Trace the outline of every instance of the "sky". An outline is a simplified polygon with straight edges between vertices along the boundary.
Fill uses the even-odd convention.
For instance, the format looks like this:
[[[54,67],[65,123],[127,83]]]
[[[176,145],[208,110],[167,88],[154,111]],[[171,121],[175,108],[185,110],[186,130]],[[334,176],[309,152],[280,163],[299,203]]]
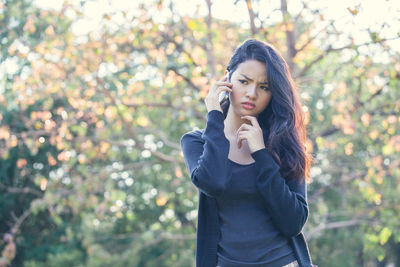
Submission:
[[[400,1],[396,0],[338,0],[334,1],[330,0],[311,0],[306,2],[309,7],[320,8],[323,12],[327,19],[335,19],[343,21],[341,26],[348,26],[348,22],[345,18],[352,18],[358,28],[363,27],[371,27],[384,21],[386,21],[395,28],[400,29]],[[82,32],[89,31],[95,28],[104,13],[112,11],[125,10],[135,10],[141,2],[150,2],[152,1],[100,0],[92,1],[85,3],[84,12],[88,19],[86,26],[79,29]],[[240,1],[235,5],[233,4],[234,0],[213,0],[212,11],[214,17],[239,22],[248,22],[248,13],[244,1]],[[176,10],[182,15],[193,15],[197,8],[200,15],[206,15],[208,11],[204,0],[173,0]],[[273,10],[279,8],[280,0],[260,0],[260,7],[254,7],[259,10],[261,16],[267,16]],[[59,10],[62,6],[64,0],[34,0],[35,4],[42,8],[53,8]],[[292,14],[296,14],[302,7],[301,0],[288,0],[288,6],[289,10]],[[347,9],[356,6],[362,2],[360,12],[355,19],[351,17]],[[171,0],[163,0],[163,6],[167,7]],[[78,4],[81,0],[70,0],[71,3]],[[278,19],[279,12],[276,12],[275,18]],[[271,19],[274,20],[274,13]]]
[[[357,43],[363,43],[370,40],[367,29],[379,32],[382,38],[390,38],[394,37],[398,34],[400,27],[400,0],[310,0],[306,2],[308,7],[320,9],[324,15],[325,20],[334,19],[336,28],[354,37]],[[111,12],[126,11],[130,14],[136,14],[139,12],[138,5],[141,3],[151,3],[151,0],[143,1],[135,0],[131,1],[121,0],[94,0],[87,1],[83,9],[85,19],[77,20],[72,27],[73,32],[77,35],[85,35],[89,32],[95,32],[101,24],[102,18],[105,13]],[[243,0],[234,5],[234,0],[212,0],[212,16],[219,19],[224,19],[243,24],[244,27],[249,27],[248,11]],[[205,0],[162,0],[164,9],[160,11],[155,9],[157,15],[152,19],[157,22],[163,22],[172,15],[168,7],[170,2],[173,1],[175,9],[180,15],[194,16],[196,13],[200,16],[206,16],[208,12]],[[264,18],[268,17],[267,22],[281,21],[281,14],[279,11],[280,0],[262,0],[258,1],[254,1],[254,9],[260,12],[260,17]],[[35,4],[39,7],[46,9],[55,9],[60,10],[64,0],[34,0]],[[292,15],[296,15],[302,8],[302,0],[288,0],[288,7],[289,11]],[[389,45],[394,49],[400,52],[400,40],[389,42]],[[352,16],[347,8],[353,9],[360,4],[359,12],[356,16]],[[81,0],[68,0],[74,5],[78,5]],[[118,16],[114,16],[112,20],[118,23]],[[386,22],[386,26],[381,28],[382,22]],[[257,6],[256,2],[260,2],[260,6]],[[325,27],[321,23],[320,28]],[[318,28],[314,29],[317,33]],[[340,40],[335,42],[340,43]]]

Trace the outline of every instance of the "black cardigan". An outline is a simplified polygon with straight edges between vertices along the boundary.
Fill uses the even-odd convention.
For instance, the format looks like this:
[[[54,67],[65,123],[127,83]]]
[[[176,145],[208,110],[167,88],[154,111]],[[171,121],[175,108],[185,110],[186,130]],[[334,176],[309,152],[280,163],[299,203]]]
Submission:
[[[215,267],[217,263],[217,247],[219,239],[219,231],[218,212],[215,197],[223,193],[231,177],[231,169],[228,160],[230,142],[226,138],[224,132],[224,117],[222,111],[212,110],[207,115],[207,122],[204,130],[197,130],[189,132],[182,136],[180,142],[186,165],[192,182],[199,191],[196,257],[196,267]],[[312,266],[310,255],[302,230],[308,218],[308,209],[305,179],[289,180],[285,179],[279,174],[280,167],[273,159],[267,149],[263,148],[250,154],[255,159],[255,165],[258,171],[257,182],[257,187],[265,201],[265,206],[270,213],[274,224],[280,230],[282,234],[290,239],[290,243],[294,251],[300,267],[308,267]]]

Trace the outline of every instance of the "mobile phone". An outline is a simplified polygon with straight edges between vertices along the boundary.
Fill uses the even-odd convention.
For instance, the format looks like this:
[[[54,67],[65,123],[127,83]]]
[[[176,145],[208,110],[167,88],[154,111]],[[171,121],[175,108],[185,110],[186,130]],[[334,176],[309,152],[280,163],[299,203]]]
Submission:
[[[220,96],[219,100],[220,104],[221,105],[225,103],[229,100],[229,95],[230,97],[231,92],[225,91],[223,91]],[[227,75],[227,81],[230,82],[229,73]]]
[[[230,92],[225,91],[221,93],[219,100],[220,104],[221,104],[225,102],[229,99],[229,96]]]

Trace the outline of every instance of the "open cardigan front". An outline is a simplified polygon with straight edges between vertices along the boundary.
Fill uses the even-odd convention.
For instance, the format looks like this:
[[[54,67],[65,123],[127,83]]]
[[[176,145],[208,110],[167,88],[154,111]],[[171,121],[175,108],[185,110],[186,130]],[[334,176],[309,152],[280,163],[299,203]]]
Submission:
[[[215,198],[222,194],[229,183],[231,175],[231,168],[229,167],[228,156],[230,143],[226,138],[224,132],[224,117],[222,111],[212,110],[207,115],[207,121],[205,129],[192,131],[183,135],[180,141],[186,164],[192,182],[197,188],[199,192],[196,252],[196,267],[215,267],[217,263],[217,251],[220,234],[217,202]],[[306,189],[306,183],[304,179],[284,179],[280,173],[280,166],[276,163],[267,149],[263,148],[252,153],[257,171],[257,188],[265,201],[265,207],[270,214],[274,224],[279,231],[288,238],[300,267],[308,267],[313,266],[307,244],[302,231],[308,217],[308,209]]]

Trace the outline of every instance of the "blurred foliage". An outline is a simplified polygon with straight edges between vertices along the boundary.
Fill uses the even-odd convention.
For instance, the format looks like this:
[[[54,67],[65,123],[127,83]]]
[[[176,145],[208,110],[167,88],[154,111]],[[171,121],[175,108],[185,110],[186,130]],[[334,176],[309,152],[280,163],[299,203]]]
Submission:
[[[89,1],[82,1],[77,5],[65,2],[60,10],[43,10],[24,0],[4,1],[0,2],[0,69],[0,235],[1,266],[193,266],[197,215],[197,193],[188,176],[179,144],[180,137],[187,131],[204,127],[206,110],[203,101],[210,83],[221,76],[235,47],[247,38],[253,37],[270,42],[285,54],[299,88],[307,119],[308,139],[307,147],[316,156],[312,171],[313,179],[308,188],[310,215],[305,231],[314,263],[324,266],[400,266],[399,188],[400,116],[400,68],[399,53],[392,50],[387,40],[376,31],[370,31],[371,40],[365,43],[355,43],[354,38],[341,32],[318,11],[304,4],[301,14],[294,16],[281,7],[283,21],[275,22],[259,19],[258,1],[253,1],[251,29],[237,23],[196,15],[189,17],[179,15],[174,8],[174,2],[152,1],[143,2],[135,12],[124,11],[105,13],[97,31],[79,36],[72,31],[72,25],[84,17],[83,8]],[[358,6],[349,8],[351,15],[357,17]],[[388,61],[376,60],[384,56]]]

